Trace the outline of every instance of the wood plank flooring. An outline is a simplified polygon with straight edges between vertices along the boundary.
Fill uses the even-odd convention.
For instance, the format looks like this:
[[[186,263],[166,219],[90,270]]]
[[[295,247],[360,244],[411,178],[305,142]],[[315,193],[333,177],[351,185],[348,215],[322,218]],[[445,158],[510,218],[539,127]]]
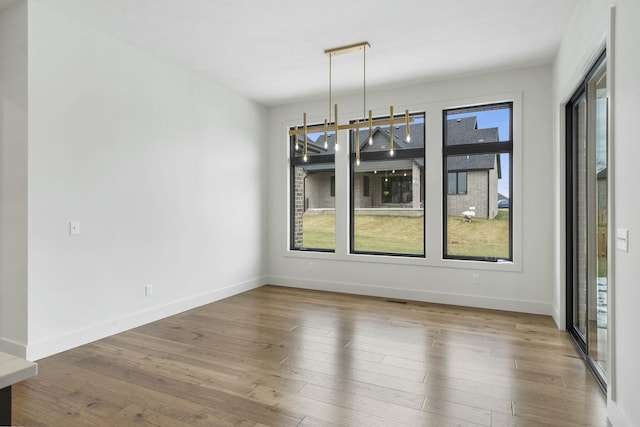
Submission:
[[[390,301],[378,298],[266,286],[104,339],[39,361],[39,376],[14,386],[13,424],[35,426],[99,426],[138,425],[182,426],[490,426],[606,426],[606,400],[565,332],[557,330],[551,317],[414,302]]]

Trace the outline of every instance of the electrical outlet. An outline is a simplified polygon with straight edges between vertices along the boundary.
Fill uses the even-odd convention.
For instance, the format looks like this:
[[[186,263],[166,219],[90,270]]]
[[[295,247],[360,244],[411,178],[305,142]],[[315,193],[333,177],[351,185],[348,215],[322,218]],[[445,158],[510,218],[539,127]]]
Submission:
[[[151,296],[153,291],[152,286],[152,284],[148,284],[146,285],[145,286],[145,296]]]
[[[479,274],[473,274],[472,277],[472,284],[477,285],[481,284],[480,283],[480,278]]]
[[[80,233],[80,226],[79,221],[70,221],[69,224],[69,234],[72,235],[79,235]]]

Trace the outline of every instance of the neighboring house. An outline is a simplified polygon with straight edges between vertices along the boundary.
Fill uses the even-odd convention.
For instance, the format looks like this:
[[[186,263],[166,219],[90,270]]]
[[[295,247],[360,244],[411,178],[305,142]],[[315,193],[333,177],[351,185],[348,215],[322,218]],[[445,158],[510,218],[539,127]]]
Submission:
[[[295,170],[296,188],[302,189],[303,205],[304,212],[310,209],[315,210],[317,214],[323,209],[335,210],[335,167],[333,163],[308,164]],[[324,148],[324,135],[319,136],[316,140],[307,139],[307,151],[309,156],[324,155],[331,155],[335,154],[335,139],[333,134],[329,134],[327,142],[327,148]],[[304,146],[302,138],[299,138],[298,150],[295,155],[302,155]]]
[[[424,157],[401,159],[396,156],[374,161],[364,161],[357,167],[354,177],[354,209],[376,214],[421,215],[424,201]],[[498,212],[498,181],[500,177],[500,156],[492,154],[477,154],[475,155],[450,156],[447,163],[448,177],[448,190],[447,203],[449,215],[458,215],[474,206],[477,218],[494,218]],[[296,170],[296,188],[302,189],[304,211],[308,213],[332,212],[335,207],[335,171],[333,163],[321,164],[308,164]],[[448,120],[447,138],[449,144],[498,142],[498,128],[478,129],[476,117]],[[425,140],[424,123],[410,124],[411,142],[406,142],[405,124],[394,126],[394,151],[399,152],[406,149],[424,148]],[[375,127],[372,133],[373,144],[368,144],[369,130],[360,132],[360,153],[375,152],[389,152],[389,127]],[[307,138],[307,150],[309,155],[334,154],[335,134],[330,134],[324,149],[324,134],[319,134],[314,140]],[[298,155],[302,154],[303,142],[300,137]],[[340,146],[348,146],[346,139]]]
[[[354,177],[354,201],[356,210],[367,209],[369,213],[400,214],[407,215],[422,214],[424,195],[424,158],[414,159],[399,159],[394,157],[381,160],[363,162],[357,167]],[[297,188],[303,188],[304,200],[304,209],[309,213],[321,213],[335,208],[335,178],[334,163],[329,164],[310,164],[296,170]],[[407,143],[405,139],[405,124],[399,125],[394,128],[394,150],[398,152],[404,149],[424,148],[424,123],[410,124],[411,142]],[[360,132],[360,153],[373,152],[388,152],[390,135],[388,128],[377,127],[372,130],[372,144],[368,144],[369,134],[368,130]],[[335,135],[329,135],[326,150],[324,146],[324,135],[320,134],[314,141],[307,139],[307,150],[309,155],[334,154]],[[298,155],[303,149],[303,143],[300,137]],[[347,141],[343,141],[340,146],[347,147]],[[403,209],[400,213],[397,209]]]
[[[498,181],[501,177],[500,156],[496,154],[476,154],[470,155],[449,156],[447,160],[447,207],[448,215],[460,215],[471,207],[475,207],[476,217],[492,219],[498,214]],[[470,117],[447,120],[447,143],[451,145],[475,143],[499,142],[498,128],[477,129],[477,117]]]
[[[365,209],[370,208],[385,209],[384,213],[392,213],[391,209],[406,209],[396,214],[411,215],[422,215],[424,196],[424,156],[402,159],[394,157],[383,160],[362,162],[356,169],[354,177],[354,209]],[[411,142],[406,142],[406,125],[394,126],[394,152],[411,149],[424,149],[424,123],[415,123],[410,125]],[[388,127],[373,128],[372,137],[373,144],[368,144],[369,138],[368,131],[360,133],[360,153],[377,152],[388,152],[390,136]]]

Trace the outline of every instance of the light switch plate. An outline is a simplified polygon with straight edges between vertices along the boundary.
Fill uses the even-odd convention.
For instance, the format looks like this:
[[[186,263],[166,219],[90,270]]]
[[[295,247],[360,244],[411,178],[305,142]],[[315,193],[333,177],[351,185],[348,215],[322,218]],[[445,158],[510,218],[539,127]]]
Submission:
[[[69,222],[69,234],[72,235],[79,235],[80,233],[80,228],[79,221],[73,221]]]
[[[621,251],[628,252],[628,230],[626,229],[617,229],[616,234],[616,248]]]

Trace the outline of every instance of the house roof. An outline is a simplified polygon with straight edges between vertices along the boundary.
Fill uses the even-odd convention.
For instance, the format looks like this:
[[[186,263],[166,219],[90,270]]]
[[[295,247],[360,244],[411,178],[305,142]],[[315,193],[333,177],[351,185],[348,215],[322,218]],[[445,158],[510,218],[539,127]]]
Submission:
[[[499,141],[498,127],[490,128],[478,129],[477,120],[476,116],[462,118],[453,119],[447,120],[447,145],[474,144],[479,144]],[[499,164],[499,156],[492,154],[473,154],[471,155],[463,155],[449,156],[447,159],[447,167],[448,171],[480,170],[493,169],[496,165],[496,160]]]
[[[394,150],[411,149],[424,147],[425,140],[424,123],[410,123],[410,128],[411,142],[406,142],[405,123],[395,126],[394,131]],[[369,134],[367,126],[363,126],[360,131],[360,148],[361,152],[385,151],[389,149],[389,127],[375,127],[372,131],[372,137],[373,143],[369,145]],[[310,132],[311,135],[318,133],[313,141],[308,135],[307,140],[307,152],[309,156],[328,154],[328,155],[335,154],[335,133],[329,133],[327,136],[327,148],[324,148],[325,137],[323,132]],[[308,173],[312,173],[325,172],[333,169],[333,164],[328,164],[324,163],[320,164],[308,164],[304,166],[304,170]],[[296,155],[301,156],[303,152],[303,138],[298,136],[299,145]],[[424,159],[416,159],[420,167],[424,167]],[[343,148],[348,141],[340,141]],[[398,160],[389,160],[392,162],[398,162]]]
[[[424,123],[412,123],[410,126],[411,142],[407,143],[405,137],[405,130],[406,126],[404,124],[395,126],[394,133],[394,150],[417,148],[424,147],[425,138],[424,131]],[[372,132],[373,145],[368,144],[369,135],[368,128],[363,127],[360,132],[360,146],[361,152],[368,151],[385,151],[389,149],[389,140],[390,136],[388,127],[375,127]],[[329,133],[327,136],[327,148],[324,148],[325,137],[323,132],[319,132],[317,137],[313,141],[308,135],[307,140],[307,151],[309,155],[335,154],[335,133]],[[298,135],[299,147],[297,151],[297,155],[302,155],[304,147],[302,137]],[[347,141],[339,141],[343,147]],[[308,132],[311,135],[317,133]]]
[[[452,119],[447,121],[447,141],[449,145],[454,145],[472,143],[499,142],[498,127],[477,129],[477,118],[473,116],[459,119]],[[485,170],[496,168],[496,162],[499,170],[499,156],[493,154],[451,155],[447,160],[448,171]],[[394,126],[394,150],[418,148],[425,147],[425,123],[412,123],[410,126],[411,142],[406,141],[404,124]],[[369,133],[365,126],[360,132],[360,152],[385,151],[389,149],[389,126],[386,127],[375,127],[372,132],[373,144],[368,145]],[[335,133],[329,133],[327,137],[327,148],[324,148],[325,133],[310,133],[310,135],[318,134],[315,138],[307,137],[307,151],[309,155],[335,154]],[[311,164],[305,166],[305,170],[309,172],[327,170],[328,164]],[[296,155],[302,155],[303,149],[303,138],[299,136],[299,148]],[[419,158],[418,164],[424,168],[424,160]],[[343,141],[341,145],[345,146],[347,141]]]
[[[409,125],[411,138],[410,142],[406,142],[406,126],[403,124],[394,126],[394,150],[421,148],[425,146],[425,139],[424,122],[419,123],[413,123]],[[370,146],[368,143],[369,136],[368,131],[360,132],[360,148],[361,152],[370,151],[385,151],[389,149],[390,132],[389,127],[375,127],[372,133],[372,138],[373,142]]]

